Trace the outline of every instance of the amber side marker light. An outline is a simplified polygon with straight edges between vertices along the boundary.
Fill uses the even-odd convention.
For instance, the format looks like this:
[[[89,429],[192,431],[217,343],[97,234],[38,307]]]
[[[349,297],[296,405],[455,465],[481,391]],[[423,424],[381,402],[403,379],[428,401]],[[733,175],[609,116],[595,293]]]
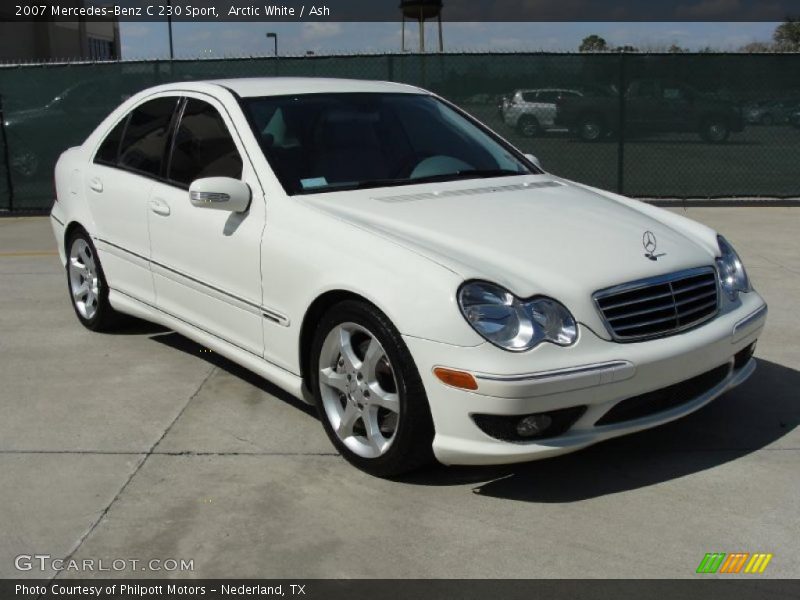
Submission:
[[[471,373],[441,367],[437,367],[432,370],[438,379],[447,385],[461,389],[472,390],[477,390],[478,386],[477,382]]]

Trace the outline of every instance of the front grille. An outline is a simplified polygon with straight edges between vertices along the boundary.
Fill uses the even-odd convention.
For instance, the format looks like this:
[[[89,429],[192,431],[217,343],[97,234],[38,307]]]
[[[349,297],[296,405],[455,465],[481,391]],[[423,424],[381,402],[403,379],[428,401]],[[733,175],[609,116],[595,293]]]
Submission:
[[[670,335],[698,325],[714,317],[718,310],[718,293],[716,272],[710,266],[624,284],[596,292],[593,296],[608,330],[616,341],[628,342]]]
[[[688,380],[657,390],[626,399],[616,404],[595,423],[595,425],[605,425],[623,422],[648,416],[662,412],[689,402],[705,393],[723,381],[730,371],[730,365],[726,364]]]

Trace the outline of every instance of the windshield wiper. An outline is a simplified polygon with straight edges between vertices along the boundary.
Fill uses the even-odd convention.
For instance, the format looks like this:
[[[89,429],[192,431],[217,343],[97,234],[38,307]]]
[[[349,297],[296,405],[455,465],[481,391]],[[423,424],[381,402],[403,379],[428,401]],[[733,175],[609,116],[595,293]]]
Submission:
[[[465,170],[459,171],[453,174],[459,178],[486,178],[506,176],[524,175],[529,173],[507,169],[473,169],[469,170]]]

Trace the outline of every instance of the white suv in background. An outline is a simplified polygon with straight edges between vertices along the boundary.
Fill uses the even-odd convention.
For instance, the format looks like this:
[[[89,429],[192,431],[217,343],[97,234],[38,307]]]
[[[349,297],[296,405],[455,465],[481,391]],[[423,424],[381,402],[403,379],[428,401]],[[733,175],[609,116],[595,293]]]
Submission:
[[[503,119],[506,125],[516,129],[523,135],[531,138],[545,130],[555,128],[554,123],[557,109],[556,104],[560,98],[582,96],[582,92],[569,89],[546,89],[517,90],[508,99],[504,99],[502,110]]]

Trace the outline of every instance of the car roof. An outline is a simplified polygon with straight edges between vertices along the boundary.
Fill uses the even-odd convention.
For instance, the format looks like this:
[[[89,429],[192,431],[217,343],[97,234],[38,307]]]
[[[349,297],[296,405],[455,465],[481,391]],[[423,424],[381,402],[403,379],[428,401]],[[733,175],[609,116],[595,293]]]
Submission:
[[[520,89],[516,91],[520,93],[537,92],[577,92],[578,90],[567,88],[535,88],[531,89]]]
[[[352,79],[297,77],[257,77],[255,78],[239,78],[176,82],[162,85],[150,90],[159,92],[190,90],[205,92],[218,91],[219,87],[223,87],[242,97],[277,96],[281,95],[327,93],[427,93],[426,91],[413,86],[390,82]]]

